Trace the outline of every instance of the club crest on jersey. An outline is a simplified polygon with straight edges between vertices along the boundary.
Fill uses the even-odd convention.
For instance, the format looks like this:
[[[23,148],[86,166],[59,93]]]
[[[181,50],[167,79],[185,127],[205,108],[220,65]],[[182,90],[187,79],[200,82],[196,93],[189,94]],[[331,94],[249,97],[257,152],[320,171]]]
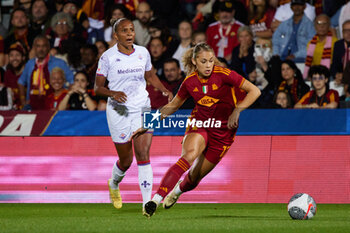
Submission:
[[[116,60],[116,62],[120,62],[121,61],[118,57]]]
[[[193,90],[193,92],[199,92],[198,88],[196,86]]]
[[[208,87],[209,86],[205,85],[203,86],[202,87],[203,93],[206,94],[208,93]]]
[[[140,53],[138,58],[140,59],[138,60],[142,60],[142,55]]]
[[[212,90],[217,90],[218,88],[216,84],[212,84]]]

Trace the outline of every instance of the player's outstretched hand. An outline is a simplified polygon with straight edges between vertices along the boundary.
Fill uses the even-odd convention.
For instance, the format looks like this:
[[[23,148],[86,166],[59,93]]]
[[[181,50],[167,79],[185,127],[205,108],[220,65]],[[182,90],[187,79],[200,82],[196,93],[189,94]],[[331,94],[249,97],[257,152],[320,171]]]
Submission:
[[[163,96],[167,96],[168,98],[168,102],[169,102],[173,99],[173,95],[172,92],[171,92],[167,90],[168,91],[164,91],[163,94],[162,92]]]
[[[240,113],[236,108],[229,117],[228,122],[228,128],[231,129],[236,129],[238,126],[238,122]]]
[[[112,98],[118,102],[121,103],[125,103],[127,101],[127,97],[125,93],[123,92],[117,91],[113,91],[113,95]]]
[[[140,128],[133,133],[131,137],[131,139],[134,139],[147,132],[148,130],[149,129],[145,129],[141,127],[142,128]]]

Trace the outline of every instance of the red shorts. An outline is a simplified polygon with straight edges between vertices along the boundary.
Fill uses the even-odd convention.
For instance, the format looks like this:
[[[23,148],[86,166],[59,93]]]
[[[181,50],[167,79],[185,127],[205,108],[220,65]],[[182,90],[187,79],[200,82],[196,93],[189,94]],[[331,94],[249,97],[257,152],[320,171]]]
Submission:
[[[210,129],[200,128],[194,129],[191,127],[186,130],[185,136],[191,133],[197,133],[203,136],[205,140],[206,146],[206,147],[203,153],[204,153],[205,158],[210,162],[214,164],[215,164],[219,163],[229,149],[232,144],[233,143],[236,132],[236,130],[221,129]]]

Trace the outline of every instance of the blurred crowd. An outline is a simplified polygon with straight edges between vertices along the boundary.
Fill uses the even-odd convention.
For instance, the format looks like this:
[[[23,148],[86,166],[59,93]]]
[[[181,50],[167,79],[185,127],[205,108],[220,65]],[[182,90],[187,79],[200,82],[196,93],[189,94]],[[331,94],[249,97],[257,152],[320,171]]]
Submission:
[[[15,0],[11,8],[9,25],[4,25],[4,21],[0,21],[0,110],[106,110],[106,98],[95,95],[93,88],[98,61],[103,52],[117,43],[113,35],[110,20],[124,17],[133,20],[136,34],[135,43],[147,47],[158,76],[166,88],[176,94],[186,74],[181,58],[188,49],[200,42],[207,42],[214,50],[222,65],[235,71],[260,88],[262,95],[251,108],[336,108],[350,106],[350,2],[346,0],[197,0],[71,0]],[[148,84],[152,108],[159,108],[167,103],[167,98],[158,90]],[[245,93],[238,89],[234,91],[237,101],[244,99]],[[195,105],[190,98],[182,108],[191,108]],[[1,12],[2,16],[7,12]]]

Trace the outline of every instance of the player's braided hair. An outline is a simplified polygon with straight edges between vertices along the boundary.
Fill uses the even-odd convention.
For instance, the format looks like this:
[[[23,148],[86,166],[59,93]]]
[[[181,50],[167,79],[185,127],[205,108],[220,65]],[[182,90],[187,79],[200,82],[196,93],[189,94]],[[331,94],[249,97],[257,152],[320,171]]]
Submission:
[[[206,43],[198,43],[198,44],[191,48],[187,50],[185,54],[183,55],[182,59],[183,65],[184,63],[185,70],[187,74],[188,75],[195,71],[196,70],[196,66],[192,63],[192,59],[195,59],[198,55],[200,52],[205,51],[211,52],[215,55],[214,51],[211,46],[210,46]],[[223,65],[215,56],[214,60],[215,58],[214,64],[216,65],[223,66]]]

